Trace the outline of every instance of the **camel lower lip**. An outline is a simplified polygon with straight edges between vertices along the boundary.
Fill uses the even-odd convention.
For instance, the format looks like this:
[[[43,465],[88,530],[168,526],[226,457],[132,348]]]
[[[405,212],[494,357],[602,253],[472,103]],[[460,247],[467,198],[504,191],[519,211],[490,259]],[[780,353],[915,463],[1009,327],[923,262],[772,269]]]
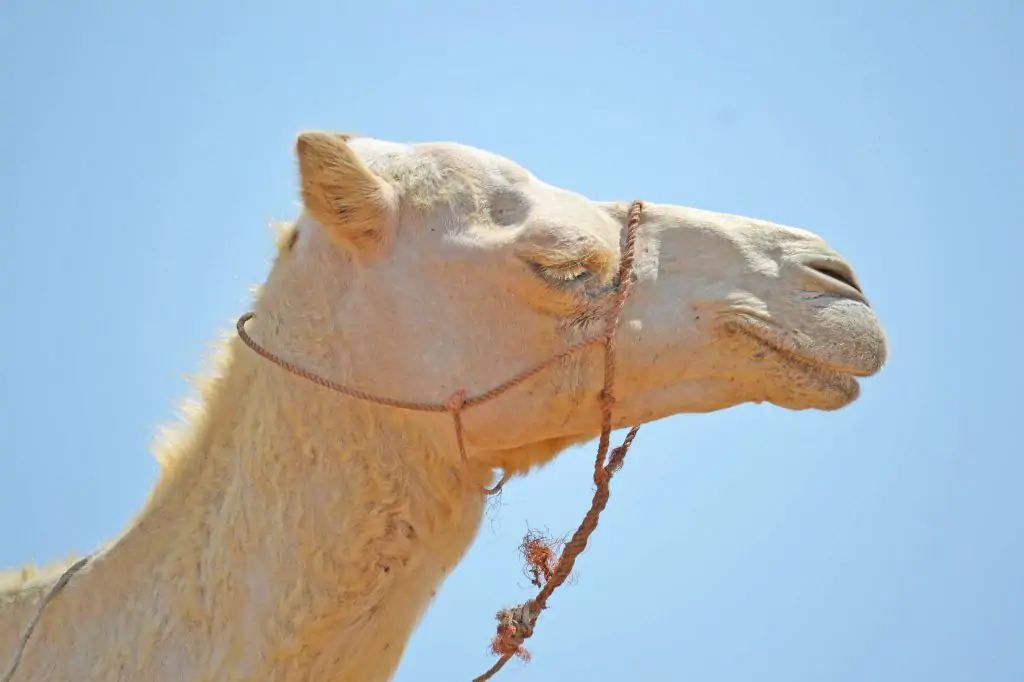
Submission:
[[[822,387],[842,397],[844,403],[852,402],[859,396],[860,386],[855,374],[851,372],[828,366],[812,358],[797,354],[785,348],[781,348],[770,341],[744,328],[743,332],[765,350],[775,355],[787,364],[796,369]]]
[[[856,395],[859,391],[859,383],[854,375],[822,366],[791,354],[781,353],[786,362],[799,368],[803,373],[814,377],[819,383],[827,386],[837,392],[846,395]]]
[[[848,366],[839,366],[827,363],[809,353],[798,352],[790,348],[785,347],[771,338],[771,334],[765,334],[759,324],[752,329],[749,325],[738,326],[736,329],[756,342],[764,350],[783,358],[788,362],[797,364],[810,373],[832,376],[841,379],[844,383],[857,385],[855,377],[867,377],[873,374],[874,370],[852,368]]]

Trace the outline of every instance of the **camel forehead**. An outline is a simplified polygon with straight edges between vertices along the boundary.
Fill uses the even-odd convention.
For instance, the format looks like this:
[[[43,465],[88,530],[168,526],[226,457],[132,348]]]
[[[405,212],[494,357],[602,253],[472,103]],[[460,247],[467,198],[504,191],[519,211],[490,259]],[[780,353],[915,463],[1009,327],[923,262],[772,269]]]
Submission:
[[[454,168],[478,177],[484,182],[504,181],[513,184],[526,184],[539,181],[527,170],[513,161],[498,154],[464,144],[449,142],[434,142],[413,145],[414,152],[434,159],[445,167]]]
[[[499,154],[465,144],[449,142],[400,143],[370,138],[354,138],[348,143],[369,168],[397,185],[407,195],[426,203],[439,199],[450,200],[457,197],[466,200],[476,208],[500,206],[511,214],[528,213],[532,218],[586,230],[588,225],[611,235],[617,231],[617,223],[596,203],[577,193],[554,186],[541,180],[519,164]]]
[[[526,183],[535,178],[526,169],[501,155],[468,145],[454,142],[401,143],[371,138],[352,138],[349,143],[352,148],[368,166],[385,172],[399,165],[410,166],[427,165],[440,169],[455,170],[475,177],[483,183],[499,178],[515,183]]]

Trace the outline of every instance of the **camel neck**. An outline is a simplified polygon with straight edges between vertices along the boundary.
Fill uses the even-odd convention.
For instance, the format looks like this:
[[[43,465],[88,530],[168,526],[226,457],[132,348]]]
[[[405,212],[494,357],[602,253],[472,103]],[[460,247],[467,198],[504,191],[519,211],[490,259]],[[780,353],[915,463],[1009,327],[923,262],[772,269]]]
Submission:
[[[291,377],[235,344],[222,375],[204,389],[204,412],[165,459],[165,472],[142,514],[123,536],[95,557],[48,608],[23,667],[46,664],[42,652],[63,637],[68,650],[101,653],[112,660],[69,660],[68,679],[85,679],[80,671],[104,670],[103,679],[119,679],[114,671],[165,670],[167,679],[230,678],[387,680],[397,666],[408,639],[442,581],[467,550],[479,526],[484,501],[460,480],[458,460],[420,432],[398,429],[404,420]],[[124,650],[109,645],[111,633],[124,633]]]

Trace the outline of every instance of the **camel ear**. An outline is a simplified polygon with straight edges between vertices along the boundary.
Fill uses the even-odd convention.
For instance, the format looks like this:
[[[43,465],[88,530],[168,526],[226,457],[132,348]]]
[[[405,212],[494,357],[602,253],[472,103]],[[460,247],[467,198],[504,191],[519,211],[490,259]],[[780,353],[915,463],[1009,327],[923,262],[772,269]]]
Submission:
[[[359,252],[376,251],[386,244],[391,231],[394,206],[394,190],[361,162],[346,142],[346,136],[323,132],[303,132],[297,138],[295,148],[299,166],[302,199],[306,209],[334,239],[343,245]]]

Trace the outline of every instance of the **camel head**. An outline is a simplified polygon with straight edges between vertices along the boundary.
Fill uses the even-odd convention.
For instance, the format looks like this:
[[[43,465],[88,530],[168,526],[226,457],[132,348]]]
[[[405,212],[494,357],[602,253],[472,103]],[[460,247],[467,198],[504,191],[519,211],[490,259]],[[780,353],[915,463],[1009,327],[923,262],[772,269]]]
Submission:
[[[507,158],[454,143],[405,144],[313,131],[299,135],[296,145],[304,213],[285,234],[257,307],[263,342],[277,353],[327,378],[374,394],[404,400],[443,403],[454,391],[480,394],[585,338],[601,334],[613,299],[629,203],[595,201],[543,182]],[[859,398],[858,378],[878,373],[888,354],[884,332],[849,264],[814,233],[761,220],[670,205],[645,203],[638,235],[632,290],[622,312],[617,341],[616,427],[648,422],[679,413],[706,412],[749,402],[767,402],[789,409],[836,410]],[[520,472],[547,461],[566,446],[593,438],[600,429],[599,395],[603,380],[603,352],[595,345],[463,416],[470,461]],[[406,413],[399,418],[427,433],[450,438],[450,422],[437,414]]]

